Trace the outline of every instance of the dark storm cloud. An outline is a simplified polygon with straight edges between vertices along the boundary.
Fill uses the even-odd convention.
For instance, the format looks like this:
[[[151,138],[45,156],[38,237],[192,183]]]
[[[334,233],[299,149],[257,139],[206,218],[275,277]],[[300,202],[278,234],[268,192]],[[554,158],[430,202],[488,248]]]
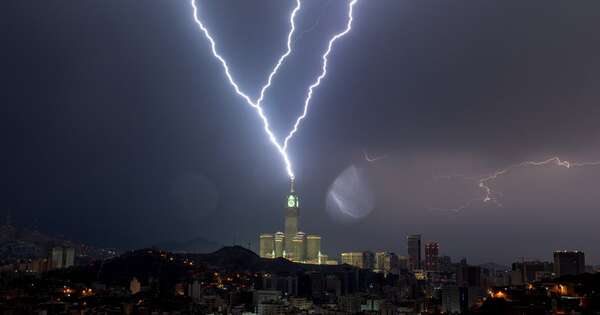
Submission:
[[[504,208],[476,207],[452,216],[427,211],[427,204],[455,204],[479,192],[465,184],[431,183],[431,172],[486,174],[524,159],[561,155],[578,160],[600,159],[598,147],[600,48],[600,4],[596,1],[361,1],[356,5],[354,30],[333,48],[329,75],[315,94],[310,113],[290,148],[303,201],[302,226],[307,231],[323,234],[326,251],[367,248],[405,251],[404,236],[409,233],[424,233],[426,239],[438,239],[447,254],[507,262],[530,252],[545,259],[554,248],[584,248],[597,263],[600,256],[591,246],[598,241],[589,222],[598,222],[595,180],[600,170],[589,168],[573,172],[544,168],[511,175],[496,184],[504,194]],[[2,102],[2,208],[12,211],[18,222],[103,245],[140,246],[168,240],[201,236],[225,243],[255,241],[259,232],[275,230],[283,224],[281,208],[287,187],[283,164],[263,134],[255,113],[233,94],[192,19],[188,1],[3,1],[2,5],[1,94]],[[242,87],[256,91],[284,46],[290,1],[201,1],[205,17]],[[310,30],[295,43],[297,48],[264,103],[278,134],[283,134],[299,111],[307,84],[318,71],[320,54],[329,35],[343,28],[345,3],[308,1],[298,23],[301,30]],[[325,213],[326,190],[347,167],[363,163],[361,150],[391,157],[367,166],[376,196],[376,209],[363,220],[348,226],[332,221]],[[211,209],[215,198],[195,199],[187,184],[196,182],[193,176],[201,176],[210,195],[218,194],[215,211],[208,216],[191,213],[181,202]]]

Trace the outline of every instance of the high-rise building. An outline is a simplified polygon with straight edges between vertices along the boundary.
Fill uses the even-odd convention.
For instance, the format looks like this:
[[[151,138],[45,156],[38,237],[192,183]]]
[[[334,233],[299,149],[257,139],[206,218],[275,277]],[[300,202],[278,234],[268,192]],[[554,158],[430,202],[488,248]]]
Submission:
[[[366,252],[346,252],[341,254],[341,260],[342,264],[346,264],[357,267],[363,269],[374,269],[375,257],[373,253],[368,251]]]
[[[277,258],[282,257],[295,262],[318,264],[330,264],[337,263],[333,260],[329,260],[328,257],[321,252],[321,237],[317,235],[307,235],[303,232],[299,232],[299,197],[295,190],[294,182],[292,179],[290,192],[286,198],[286,206],[284,210],[284,232],[277,232],[274,234],[261,234],[259,242],[259,256],[265,258]]]
[[[262,234],[260,235],[259,246],[259,256],[263,258],[274,258],[275,248],[275,242],[274,235],[272,234]]]
[[[36,259],[33,259],[32,262],[31,270],[36,273],[40,273],[48,271],[49,266],[49,262],[48,258],[40,258]]]
[[[363,259],[363,253],[361,252],[344,252],[346,253],[341,253],[341,262],[342,264],[346,264],[357,267],[361,268],[364,264]]]
[[[511,284],[520,285],[531,282],[535,281],[540,280],[539,278],[552,273],[553,268],[553,264],[548,262],[534,261],[523,261],[518,262],[514,262],[511,267]]]
[[[75,249],[72,247],[67,247],[63,248],[63,268],[68,268],[73,266],[74,265]]]
[[[385,264],[387,259],[386,259],[389,254],[388,252],[383,251],[381,252],[376,252],[375,255],[375,266],[373,271],[376,272],[380,273],[384,273],[386,268]]]
[[[321,252],[321,237],[317,235],[308,235],[306,238],[307,246],[306,259],[309,261],[318,260],[320,252]]]
[[[554,272],[556,276],[573,275],[577,275],[585,272],[585,257],[584,252],[580,251],[554,251]]]
[[[375,253],[375,258],[374,271],[377,272],[387,274],[392,272],[396,272],[399,268],[399,259],[397,255],[393,253],[383,251]]]
[[[466,289],[453,285],[444,286],[441,293],[441,308],[442,312],[450,314],[456,314],[460,313],[465,309],[462,305],[466,304]]]
[[[404,270],[408,270],[409,268],[409,261],[408,257],[404,256],[399,256],[398,259],[399,269]]]
[[[53,269],[68,268],[74,266],[75,250],[73,247],[54,246],[55,247],[50,248],[48,255],[48,269]]]
[[[441,312],[449,314],[461,314],[468,313],[471,308],[485,296],[483,289],[479,287],[462,287],[454,285],[443,286],[441,294]]]
[[[284,233],[285,235],[284,246],[286,250],[286,254],[287,258],[292,260],[296,259],[295,254],[293,248],[293,241],[296,236],[298,232],[299,220],[299,196],[295,193],[294,180],[291,180],[291,189],[290,193],[287,198],[287,203],[284,212],[285,221],[284,222]]]
[[[306,238],[305,233],[301,232],[298,232],[294,238],[292,243],[293,245],[293,251],[294,255],[292,260],[299,262],[305,261],[306,259]]]
[[[58,246],[51,248],[49,254],[49,269],[56,269],[63,268],[63,248]]]
[[[432,271],[438,271],[439,269],[439,244],[436,242],[427,242],[425,246],[425,270]]]
[[[421,269],[421,235],[409,235],[407,238],[409,265],[409,270]]]
[[[276,232],[274,236],[274,250],[275,254],[273,258],[283,257],[284,247],[285,234],[282,232]]]
[[[481,266],[472,266],[465,264],[461,264],[456,271],[456,282],[459,287],[477,287],[481,286]]]
[[[452,268],[452,261],[450,256],[443,256],[439,257],[439,270],[443,272],[450,272]]]
[[[364,255],[364,268],[366,269],[370,269],[370,270],[374,269],[375,265],[375,257],[374,253],[370,252],[371,251],[367,251],[363,253]]]

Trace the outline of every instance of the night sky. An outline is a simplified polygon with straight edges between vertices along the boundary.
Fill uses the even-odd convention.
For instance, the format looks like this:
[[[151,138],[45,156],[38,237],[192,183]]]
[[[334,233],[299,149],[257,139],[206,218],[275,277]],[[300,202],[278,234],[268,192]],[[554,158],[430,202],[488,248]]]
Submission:
[[[472,182],[439,177],[457,174],[469,176],[483,175],[524,160],[540,160],[554,156],[581,162],[600,160],[600,36],[600,1],[511,0],[473,1],[358,0],[352,32],[337,42],[331,55],[328,76],[315,93],[310,112],[290,146],[301,202],[301,230],[322,235],[324,250],[332,256],[347,250],[385,249],[406,254],[406,234],[421,233],[425,240],[439,240],[442,253],[457,258],[467,256],[470,262],[510,262],[520,257],[550,259],[554,249],[580,249],[586,252],[587,263],[600,263],[598,223],[600,219],[599,166],[568,169],[552,166],[518,169],[493,183],[503,206],[478,202],[459,212],[439,210],[453,207],[482,194]],[[256,246],[259,233],[281,231],[288,180],[280,156],[268,142],[256,113],[233,93],[206,40],[194,22],[188,0],[166,1],[46,1],[10,0],[1,2],[0,111],[0,212],[10,213],[17,224],[101,246],[132,248],[199,237],[229,245],[234,242]],[[277,59],[283,51],[294,1],[200,1],[200,17],[206,22],[242,88],[254,97]],[[347,1],[307,1],[299,14],[294,53],[281,70],[264,103],[275,131],[281,138],[301,111],[304,91],[320,70],[320,58],[329,37],[344,28]],[[327,192],[336,179],[354,173],[374,209],[358,219],[345,220],[326,210]],[[368,164],[363,157],[363,149],[372,155],[388,157]]]

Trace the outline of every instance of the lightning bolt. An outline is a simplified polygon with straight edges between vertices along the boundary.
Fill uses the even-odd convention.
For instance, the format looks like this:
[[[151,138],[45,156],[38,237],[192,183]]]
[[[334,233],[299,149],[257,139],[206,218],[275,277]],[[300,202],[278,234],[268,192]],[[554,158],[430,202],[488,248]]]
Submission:
[[[285,138],[283,146],[283,149],[286,150],[289,142],[297,131],[302,121],[306,116],[308,112],[310,102],[312,98],[314,89],[319,86],[321,82],[327,74],[328,57],[332,50],[334,43],[340,38],[347,34],[352,29],[353,15],[353,8],[358,0],[352,0],[349,4],[348,15],[347,13],[348,20],[345,28],[342,32],[338,33],[331,38],[328,44],[327,48],[325,52],[322,56],[322,64],[321,73],[313,83],[309,87],[307,91],[307,95],[304,102],[304,106],[303,113],[297,119],[292,129]]]
[[[286,58],[290,55],[292,50],[291,43],[291,39],[295,30],[295,19],[296,13],[300,10],[301,4],[300,0],[296,0],[296,6],[292,12],[290,18],[290,31],[287,38],[287,50],[278,60],[275,66],[269,75],[266,83],[261,89],[259,98],[254,102],[249,96],[241,90],[231,74],[227,63],[223,57],[218,53],[215,41],[209,32],[207,28],[202,22],[198,16],[198,8],[196,4],[196,0],[190,0],[190,3],[193,8],[193,14],[194,20],[210,44],[212,53],[222,66],[229,83],[234,89],[236,93],[245,100],[248,105],[255,109],[263,124],[263,128],[269,139],[283,158],[288,176],[293,179],[294,175],[291,163],[285,149],[280,145],[270,127],[268,119],[264,113],[261,103],[264,97],[265,92],[271,85],[272,79],[275,75]]]
[[[261,88],[259,96],[255,101],[249,96],[241,90],[231,74],[226,60],[220,55],[216,47],[216,43],[207,28],[198,16],[198,8],[196,4],[196,0],[190,0],[190,3],[193,8],[193,16],[195,22],[209,42],[213,56],[219,61],[230,84],[238,95],[245,100],[248,105],[255,109],[263,124],[263,128],[271,143],[278,151],[284,161],[288,175],[291,179],[295,178],[290,160],[287,154],[287,146],[288,142],[293,136],[297,132],[300,121],[306,117],[310,100],[312,96],[313,89],[318,86],[326,74],[328,58],[335,41],[349,32],[351,28],[353,7],[357,0],[352,0],[349,6],[348,21],[346,29],[342,32],[335,35],[329,42],[328,48],[322,57],[323,61],[322,72],[315,82],[309,88],[308,96],[305,101],[303,114],[298,118],[292,130],[284,140],[283,144],[280,144],[270,127],[268,119],[261,104],[268,89],[271,86],[273,78],[286,59],[292,53],[292,38],[295,31],[295,18],[297,13],[301,7],[301,0],[296,0],[296,6],[290,16],[290,31],[287,37],[287,50],[278,60],[272,71],[270,73],[265,84]]]
[[[471,199],[464,204],[456,208],[446,209],[434,208],[434,210],[443,210],[455,212],[459,212],[470,207],[473,204],[477,202],[481,202],[485,203],[492,202],[498,206],[502,206],[497,196],[502,194],[494,191],[491,186],[491,183],[500,177],[516,169],[527,167],[534,167],[554,164],[555,166],[567,168],[568,169],[576,167],[593,166],[600,166],[600,161],[584,162],[572,162],[558,158],[560,157],[553,157],[540,161],[526,161],[511,165],[503,169],[498,170],[491,174],[480,178],[468,177],[461,175],[444,177],[448,179],[457,177],[466,180],[473,180],[482,191],[482,196],[479,198]]]
[[[496,197],[494,192],[488,183],[495,180],[499,177],[506,174],[514,169],[519,168],[530,166],[541,166],[551,164],[561,167],[567,168],[600,165],[600,161],[579,163],[577,162],[571,162],[564,160],[562,160],[558,157],[553,157],[546,160],[540,161],[527,161],[512,165],[504,169],[497,171],[486,177],[481,178],[478,185],[484,192],[483,202],[489,202],[491,201],[501,206],[501,205]]]

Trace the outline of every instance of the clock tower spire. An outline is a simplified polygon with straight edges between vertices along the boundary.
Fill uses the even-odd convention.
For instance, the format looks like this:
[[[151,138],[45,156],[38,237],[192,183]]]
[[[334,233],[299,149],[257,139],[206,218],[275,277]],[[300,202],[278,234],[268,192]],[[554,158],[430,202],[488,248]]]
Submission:
[[[291,187],[290,192],[293,194],[295,191],[295,179],[292,177],[290,180],[290,185]]]
[[[285,234],[284,247],[287,253],[290,257],[287,259],[297,259],[296,255],[299,255],[295,251],[293,247],[293,240],[298,233],[299,229],[299,197],[295,190],[295,180],[292,178],[290,182],[290,192],[288,196],[287,195],[286,206],[284,212],[285,221],[284,224],[284,236]]]

